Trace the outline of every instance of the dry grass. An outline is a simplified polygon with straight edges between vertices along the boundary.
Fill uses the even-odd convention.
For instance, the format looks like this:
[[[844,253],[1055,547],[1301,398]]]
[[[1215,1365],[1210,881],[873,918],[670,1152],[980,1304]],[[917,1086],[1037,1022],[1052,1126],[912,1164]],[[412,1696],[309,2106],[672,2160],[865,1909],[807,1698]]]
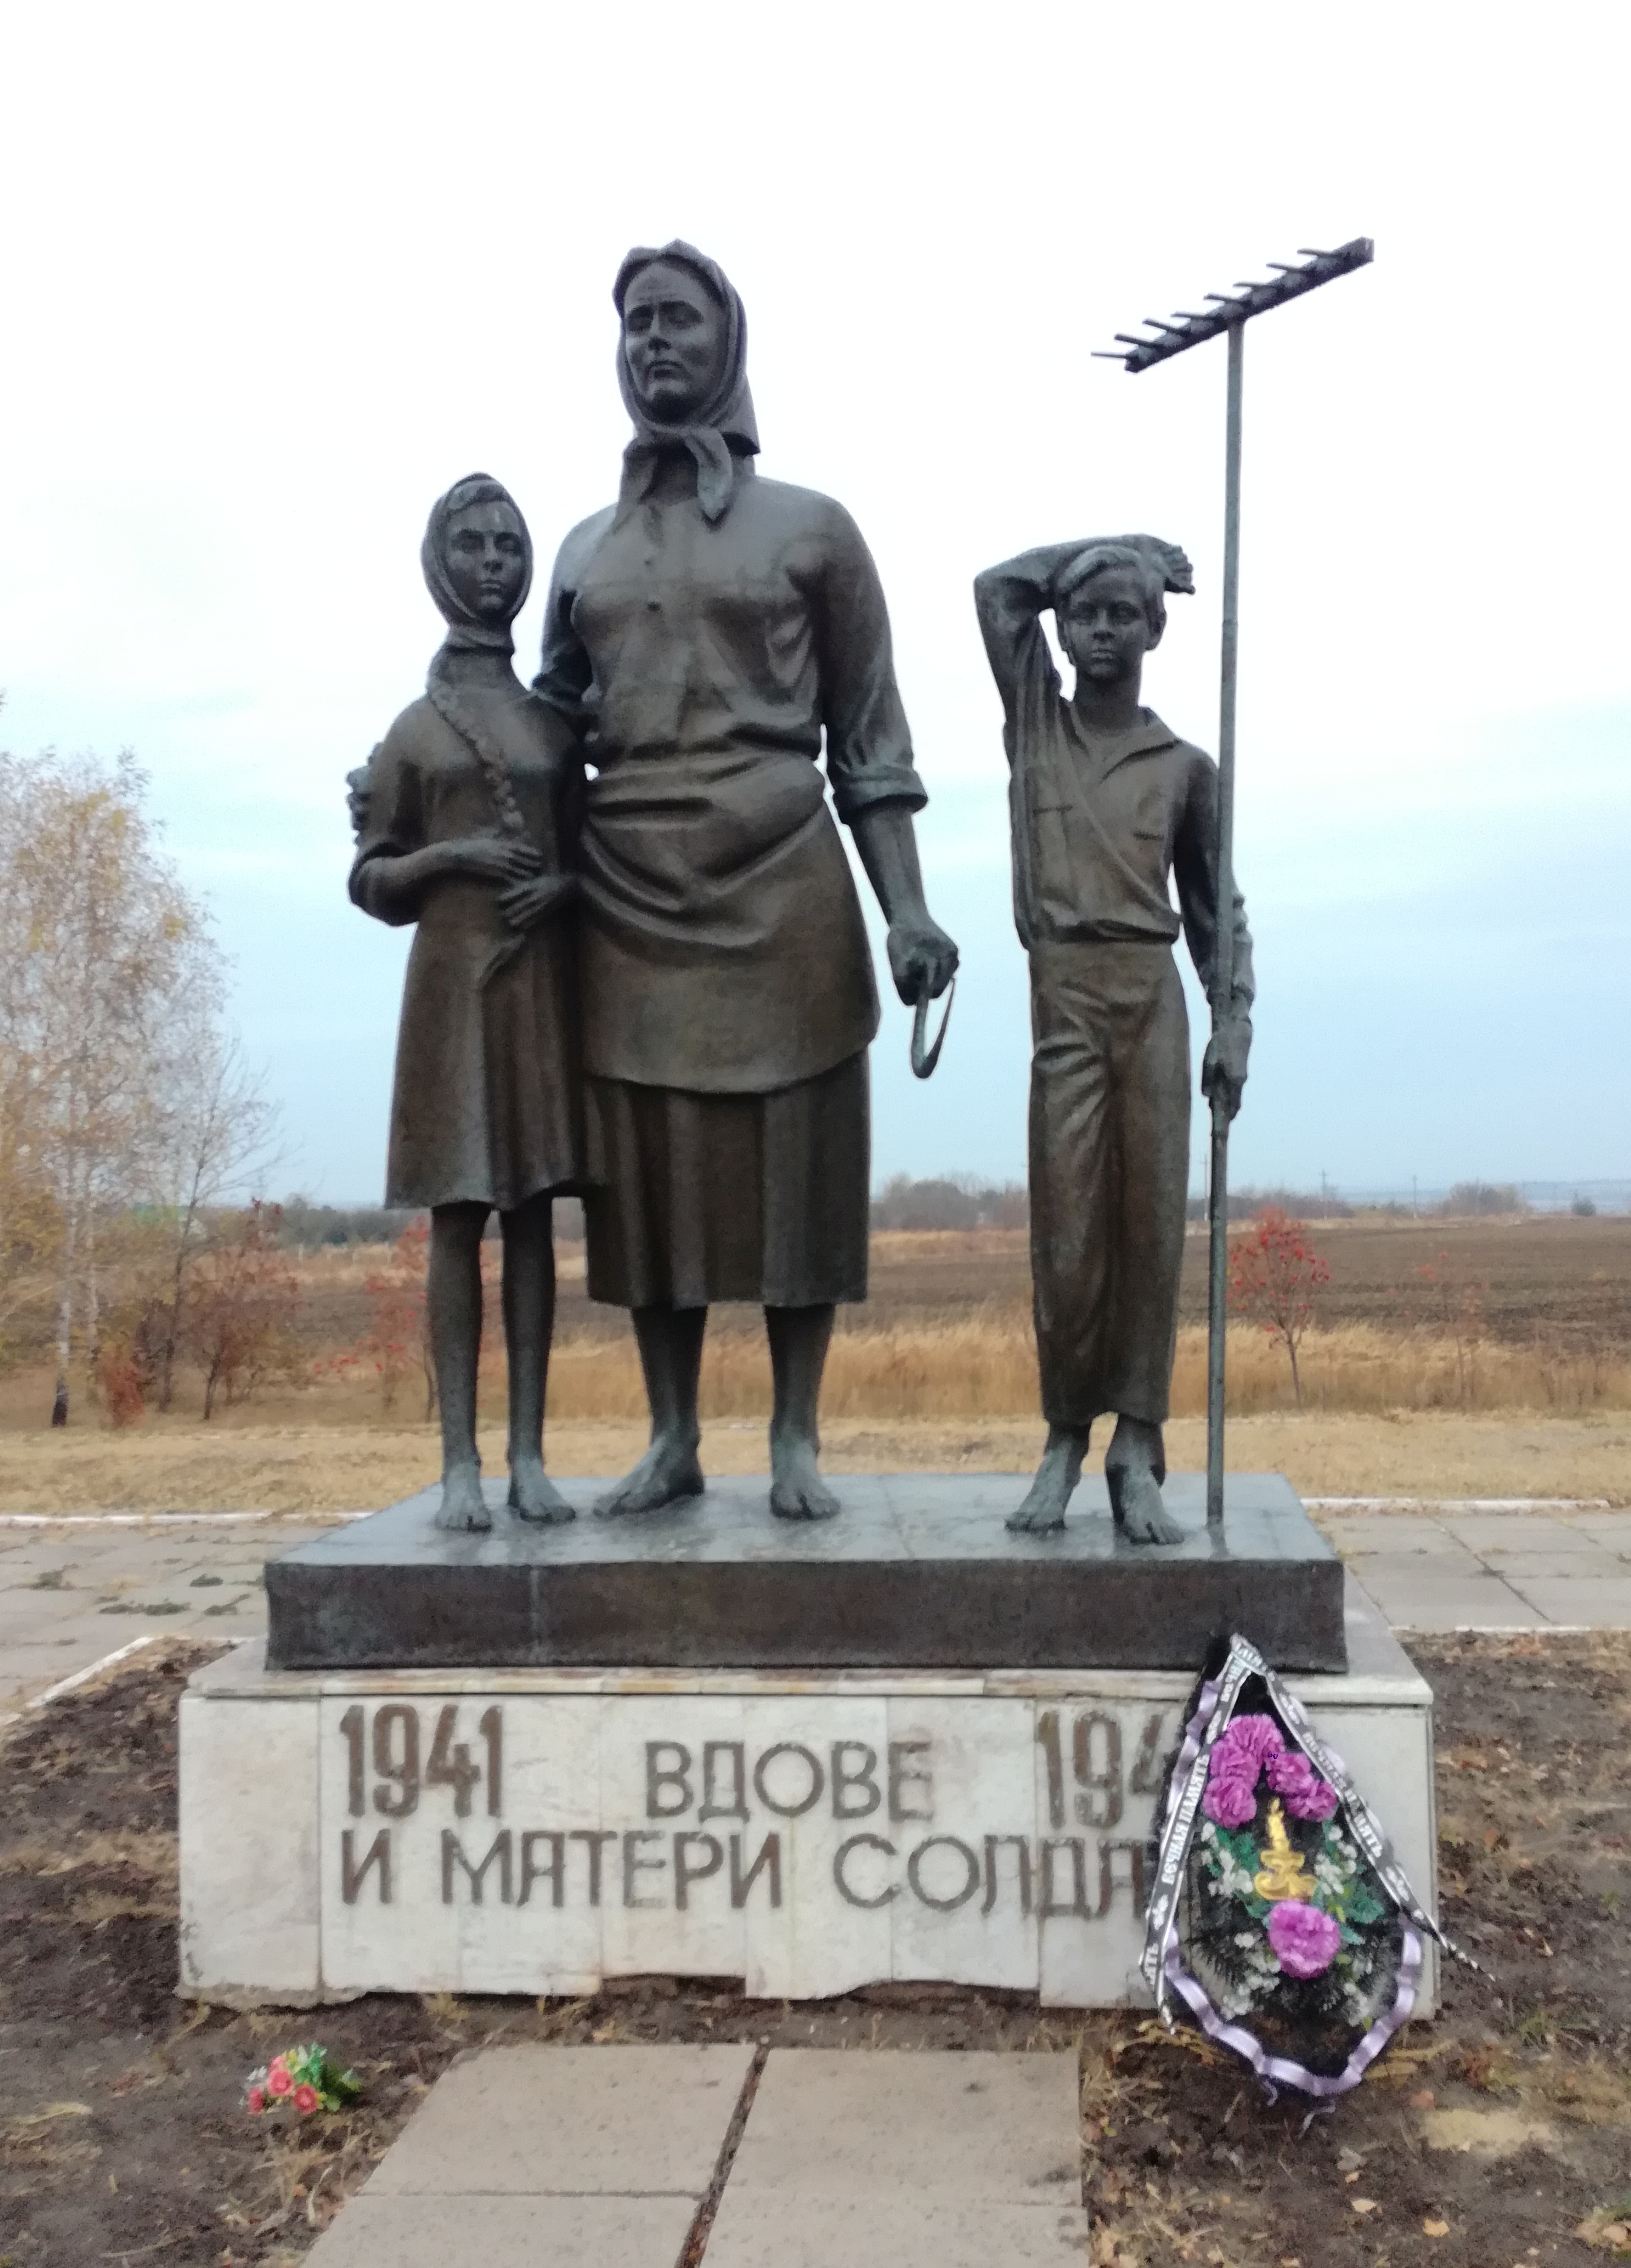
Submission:
[[[1362,1412],[1445,1410],[1564,1412],[1631,1409],[1631,1360],[1618,1350],[1575,1351],[1350,1325],[1308,1334],[1301,1351],[1305,1405],[1310,1410]],[[1037,1401],[1035,1344],[1028,1315],[997,1308],[945,1323],[841,1330],[833,1340],[822,1399],[827,1419],[1019,1417],[1034,1411]],[[549,1406],[556,1420],[638,1418],[646,1408],[638,1359],[631,1340],[581,1340],[557,1348],[552,1366]],[[702,1411],[712,1418],[760,1417],[770,1409],[770,1373],[761,1336],[719,1331],[705,1346]],[[1282,1409],[1293,1401],[1285,1351],[1262,1330],[1237,1325],[1229,1334],[1229,1410],[1241,1417]],[[1171,1402],[1177,1418],[1205,1413],[1207,1352],[1205,1330],[1190,1325],[1179,1332]]]
[[[203,1511],[248,1508],[318,1515],[379,1506],[433,1482],[439,1456],[434,1426],[378,1424],[209,1427],[181,1419],[122,1434],[89,1428],[6,1435],[0,1451],[0,1512]],[[1625,1502],[1631,1498],[1631,1423],[1600,1414],[1573,1418],[1429,1412],[1363,1414],[1311,1411],[1240,1417],[1229,1428],[1229,1464],[1237,1471],[1282,1470],[1305,1496],[1561,1496]],[[1022,1471],[1035,1463],[1043,1433],[1037,1418],[830,1419],[823,1424],[824,1462],[830,1471]],[[629,1469],[646,1445],[644,1421],[553,1424],[546,1444],[551,1469],[562,1475],[613,1476]],[[705,1427],[704,1464],[714,1475],[766,1470],[765,1425],[757,1418],[715,1420]],[[1198,1470],[1205,1464],[1204,1419],[1185,1417],[1167,1430],[1171,1469]],[[488,1471],[503,1470],[503,1431],[484,1426],[480,1444]]]

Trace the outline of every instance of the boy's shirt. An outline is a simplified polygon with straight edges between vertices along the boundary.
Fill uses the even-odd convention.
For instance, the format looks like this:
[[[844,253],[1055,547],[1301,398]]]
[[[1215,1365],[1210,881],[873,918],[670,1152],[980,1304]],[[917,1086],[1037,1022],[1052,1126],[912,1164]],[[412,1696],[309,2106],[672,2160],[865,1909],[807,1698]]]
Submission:
[[[1004,652],[991,654],[1006,708],[1005,746],[1009,758],[1015,915],[1024,946],[1070,942],[1175,941],[1182,926],[1201,982],[1209,990],[1216,937],[1217,767],[1204,752],[1180,739],[1148,707],[1133,729],[1113,736],[1089,733],[1063,695],[1038,615],[1031,612],[1023,622],[1009,622]],[[1254,998],[1251,946],[1241,894],[1235,892],[1234,999],[1243,1012]],[[1171,904],[1170,877],[1177,880],[1178,908]]]

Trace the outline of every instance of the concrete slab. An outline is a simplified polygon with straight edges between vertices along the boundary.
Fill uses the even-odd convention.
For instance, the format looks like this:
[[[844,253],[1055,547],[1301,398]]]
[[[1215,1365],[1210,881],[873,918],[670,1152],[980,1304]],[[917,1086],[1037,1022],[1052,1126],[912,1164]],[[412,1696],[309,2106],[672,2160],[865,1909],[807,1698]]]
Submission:
[[[753,2059],[749,2046],[627,2045],[581,2048],[523,2045],[486,2051],[446,2072],[373,2176],[363,2196],[369,2198],[509,2197],[684,2198],[695,2205],[708,2190]]]
[[[569,2264],[571,2268],[675,2268],[686,2246],[697,2206],[688,2197],[628,2198],[498,2197],[402,2198],[377,2196],[369,2189],[347,2205],[306,2257],[310,2268],[448,2268],[449,2262],[478,2261],[483,2268],[536,2268],[540,2260]]]
[[[1631,1581],[1631,1568],[1621,1557],[1594,1544],[1588,1550],[1575,1549],[1517,1550],[1509,1551],[1487,1550],[1482,1557],[1483,1568],[1511,1585],[1521,1586],[1538,1577],[1591,1589],[1603,1581]]]
[[[971,2199],[948,2205],[917,2194],[854,2200],[804,2198],[779,2212],[771,2199],[739,2193],[728,2185],[707,2244],[706,2268],[1063,2268],[1086,2260],[1089,2218],[1080,2206],[997,2204]]]
[[[789,2216],[808,2199],[845,2205],[916,2198],[920,2207],[931,2200],[1052,2208],[1080,2206],[1081,2178],[1077,2059],[1074,2053],[851,2051],[776,2050],[769,2056],[733,2166],[726,2197],[771,2204]]]
[[[1420,1554],[1450,1559],[1472,1559],[1476,1556],[1436,1519],[1409,1515],[1320,1513],[1315,1522],[1339,1551],[1352,1557],[1381,1550],[1391,1555]]]
[[[1616,1630],[1631,1628],[1631,1574],[1610,1580],[1557,1580],[1515,1575],[1510,1579],[1513,1590],[1548,1622],[1564,1626]]]
[[[1539,1610],[1497,1576],[1478,1567],[1440,1572],[1435,1564],[1416,1557],[1377,1553],[1354,1560],[1353,1572],[1397,1630],[1447,1631],[1459,1628],[1524,1629],[1542,1628],[1553,1618]]]
[[[1571,1549],[1590,1550],[1593,1541],[1555,1516],[1511,1513],[1470,1514],[1446,1513],[1442,1523],[1451,1535],[1481,1556],[1490,1550]]]

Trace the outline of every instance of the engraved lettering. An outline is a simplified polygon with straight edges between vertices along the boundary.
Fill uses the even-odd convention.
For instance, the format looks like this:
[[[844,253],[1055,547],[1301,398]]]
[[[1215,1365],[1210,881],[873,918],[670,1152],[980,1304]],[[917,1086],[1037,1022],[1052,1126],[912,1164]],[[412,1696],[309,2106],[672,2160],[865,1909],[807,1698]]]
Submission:
[[[703,1798],[698,1815],[703,1822],[711,1817],[733,1817],[746,1821],[750,1817],[747,1801],[745,1748],[742,1742],[712,1741],[703,1746]],[[730,1759],[731,1800],[717,1800],[715,1758],[723,1756]]]
[[[1022,1915],[1029,1915],[1032,1909],[1032,1857],[1029,1837],[1015,1835],[1002,1836],[987,1835],[985,1838],[985,1893],[981,1910],[982,1915],[990,1915],[995,1905],[998,1895],[998,1848],[1004,1844],[1013,1846],[1016,1853],[1016,1868]]]
[[[1101,1890],[1101,1912],[1109,1911],[1117,1888],[1125,1888],[1128,1890],[1133,1915],[1142,1921],[1148,1904],[1149,1845],[1144,1841],[1130,1839],[1100,1843]],[[1127,1863],[1126,1875],[1118,1881],[1116,1877],[1114,1859],[1124,1855]]]
[[[1087,1919],[1096,1918],[1087,1903],[1086,1859],[1084,1840],[1077,1837],[1058,1841],[1044,1839],[1040,1845],[1040,1888],[1039,1913],[1042,1919],[1073,1916]],[[1069,1851],[1073,1888],[1070,1904],[1059,1904],[1055,1893],[1055,1853],[1060,1851]]]
[[[711,1834],[690,1830],[676,1833],[674,1838],[675,1904],[681,1911],[688,1910],[690,1887],[695,1882],[706,1880],[720,1871],[724,1862],[724,1849],[717,1838]],[[705,1863],[693,1864],[689,1852],[693,1846],[705,1855]]]
[[[865,1896],[851,1887],[846,1873],[846,1863],[852,1852],[868,1849],[891,1858],[895,1855],[895,1845],[873,1833],[863,1833],[849,1838],[839,1846],[834,1856],[833,1874],[836,1886],[845,1901],[854,1906],[870,1910],[887,1904],[898,1895],[898,1884],[888,1884],[877,1896]]]
[[[675,1741],[657,1741],[646,1743],[646,1815],[648,1818],[669,1818],[681,1815],[691,1808],[693,1798],[689,1781],[692,1756],[689,1748]],[[677,1800],[662,1800],[662,1790],[671,1789]],[[678,1761],[664,1764],[658,1760],[665,1755]]]
[[[833,1742],[830,1752],[833,1817],[844,1821],[867,1817],[878,1810],[884,1798],[877,1778],[878,1756],[872,1745],[854,1740]],[[852,1768],[849,1758],[858,1758],[860,1763]]]
[[[933,1821],[932,1774],[904,1761],[911,1756],[927,1755],[931,1745],[927,1740],[889,1742],[888,1755],[889,1815],[891,1822]],[[925,1792],[928,1808],[919,1811],[908,1807],[904,1798],[908,1786],[921,1787]]]
[[[1119,1823],[1124,1807],[1121,1728],[1117,1718],[1103,1712],[1078,1713],[1073,1725],[1073,1764],[1077,1790],[1074,1808],[1078,1823],[1100,1828],[1112,1828]],[[1096,1735],[1103,1761],[1095,1762]]]
[[[1139,1794],[1155,1794],[1159,1793],[1168,1761],[1161,1745],[1165,1712],[1156,1710],[1148,1715],[1140,1740],[1128,1784],[1131,1792]]]
[[[779,1837],[776,1832],[767,1833],[756,1857],[744,1876],[742,1871],[742,1837],[734,1834],[730,1838],[730,1889],[732,1907],[738,1910],[745,1905],[749,1890],[762,1869],[767,1871],[771,1907],[778,1910],[781,1904],[781,1873]]]
[[[405,1704],[390,1704],[376,1712],[373,1727],[373,1748],[374,1769],[383,1785],[376,1785],[373,1798],[375,1810],[389,1817],[408,1816],[417,1807],[419,1793],[419,1733],[417,1710]],[[402,1762],[395,1761],[395,1733],[399,1726],[402,1731]]]
[[[664,1904],[661,1898],[648,1898],[637,1896],[634,1886],[636,1874],[641,1871],[666,1871],[668,1863],[666,1858],[645,1859],[639,1856],[636,1846],[646,1842],[661,1843],[664,1838],[654,1830],[626,1831],[623,1837],[623,1903],[625,1908],[655,1908]]]
[[[581,1841],[587,1845],[588,1903],[591,1907],[598,1907],[601,1901],[602,1871],[602,1856],[604,1846],[618,1840],[614,1830],[568,1830],[568,1841]]]
[[[753,1788],[766,1808],[780,1816],[791,1818],[804,1815],[819,1801],[824,1787],[824,1773],[819,1759],[807,1748],[795,1742],[780,1742],[765,1750],[757,1761],[753,1776]],[[773,1761],[785,1755],[801,1758],[809,1773],[809,1786],[801,1800],[783,1803],[771,1795],[766,1785],[766,1774]]]
[[[380,1904],[392,1904],[391,1835],[388,1828],[378,1830],[359,1867],[354,1862],[354,1831],[348,1828],[342,1831],[342,1900],[349,1905],[356,1903],[363,1884],[372,1868],[378,1867]]]
[[[454,1787],[455,1816],[469,1817],[471,1808],[471,1791],[481,1781],[481,1770],[471,1763],[468,1743],[455,1742],[457,1705],[448,1704],[440,1710],[430,1754],[425,1765],[423,1783],[428,1787],[444,1785]]]
[[[518,1904],[524,1905],[529,1902],[534,1881],[547,1881],[550,1887],[550,1904],[557,1909],[564,1905],[565,1836],[559,1831],[528,1830],[520,1837],[520,1881]],[[550,1845],[549,1863],[543,1867],[535,1863],[534,1845]]]
[[[1051,1710],[1041,1713],[1037,1720],[1036,1739],[1044,1752],[1047,1776],[1049,1825],[1057,1831],[1066,1824],[1063,1790],[1063,1771],[1058,1711]]]
[[[907,1876],[911,1888],[920,1902],[936,1911],[955,1911],[974,1895],[981,1881],[981,1861],[975,1852],[958,1838],[946,1834],[926,1839],[911,1852],[907,1861]],[[964,1878],[962,1886],[947,1896],[935,1895],[925,1886],[921,1874],[922,1862],[928,1852],[941,1848],[956,1852],[963,1863]]]
[[[362,1817],[365,1812],[364,1711],[359,1705],[354,1705],[345,1712],[338,1727],[348,1746],[348,1811],[351,1817]]]
[[[513,1902],[512,1830],[504,1828],[498,1833],[485,1857],[475,1867],[463,1852],[459,1837],[451,1829],[441,1831],[441,1875],[442,1904],[454,1904],[454,1867],[461,1867],[468,1881],[471,1904],[479,1905],[484,1903],[484,1881],[489,1868],[497,1860],[500,1901],[506,1905]]]
[[[502,1809],[502,1711],[497,1705],[488,1708],[478,1721],[478,1729],[486,1742],[488,1752],[487,1774],[487,1809],[490,1815],[498,1816]]]

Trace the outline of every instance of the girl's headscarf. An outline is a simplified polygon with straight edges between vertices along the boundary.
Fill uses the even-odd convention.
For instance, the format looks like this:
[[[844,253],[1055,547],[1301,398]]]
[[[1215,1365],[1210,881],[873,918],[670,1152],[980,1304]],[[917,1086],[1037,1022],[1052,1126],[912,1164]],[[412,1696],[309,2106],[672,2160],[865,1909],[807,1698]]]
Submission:
[[[425,691],[431,704],[472,750],[485,778],[500,831],[520,840],[528,835],[527,824],[515,797],[507,757],[461,696],[457,671],[449,668],[449,658],[459,652],[495,651],[509,655],[514,651],[510,625],[487,622],[469,608],[454,586],[447,567],[447,546],[451,520],[458,512],[485,504],[503,503],[513,513],[523,548],[527,571],[513,610],[518,613],[530,588],[533,563],[531,538],[523,515],[504,485],[483,473],[457,481],[432,506],[422,546],[421,560],[427,587],[449,626],[446,640],[431,664]],[[490,961],[483,983],[518,953],[525,934],[518,932]]]
[[[480,472],[458,480],[432,506],[422,545],[421,560],[425,581],[434,601],[449,626],[444,650],[493,650],[513,652],[509,623],[499,625],[482,620],[458,594],[448,571],[447,547],[451,521],[458,512],[482,504],[498,503],[507,506],[513,516],[524,550],[526,575],[513,610],[518,614],[530,587],[533,570],[532,543],[524,517],[504,484]]]
[[[683,446],[696,460],[698,504],[709,523],[718,523],[729,509],[735,484],[731,441],[742,453],[756,454],[759,447],[755,415],[746,374],[747,323],[742,301],[718,264],[683,240],[675,239],[662,248],[635,247],[624,257],[614,285],[613,297],[621,323],[627,292],[639,271],[659,261],[683,267],[696,276],[725,312],[726,328],[720,376],[713,392],[686,424],[666,424],[649,417],[635,388],[620,333],[616,362],[620,390],[636,432],[626,450],[619,511],[625,510],[646,495],[661,451]]]

